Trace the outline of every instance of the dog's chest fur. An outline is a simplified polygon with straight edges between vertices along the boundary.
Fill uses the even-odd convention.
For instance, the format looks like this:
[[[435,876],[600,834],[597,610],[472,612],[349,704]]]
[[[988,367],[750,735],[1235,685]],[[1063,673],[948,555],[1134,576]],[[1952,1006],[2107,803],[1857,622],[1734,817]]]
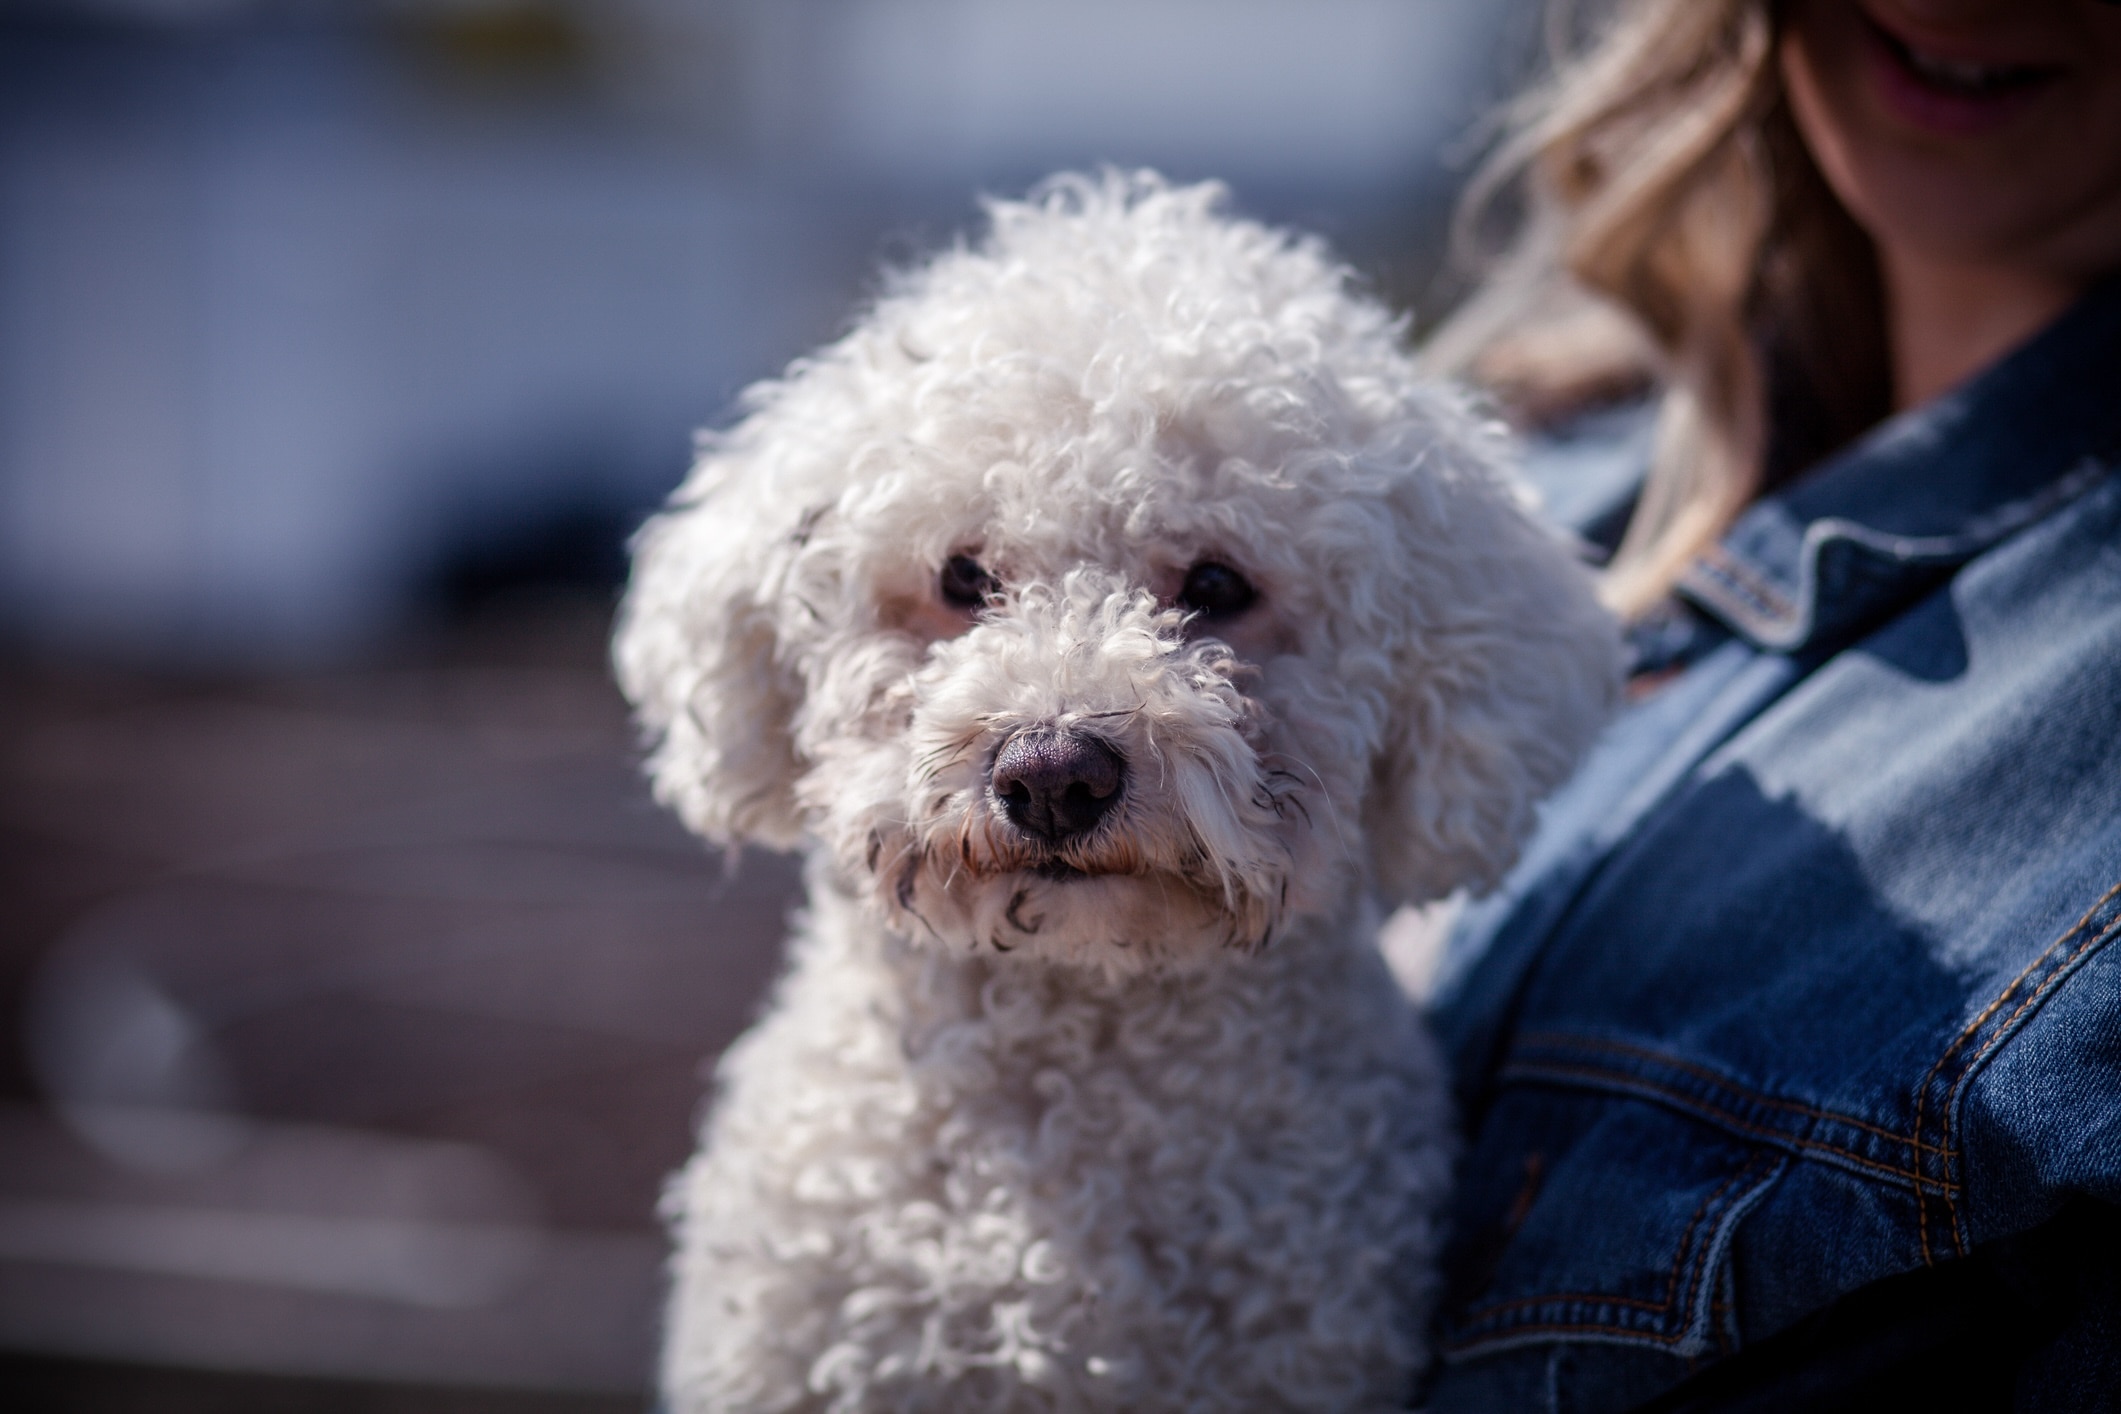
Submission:
[[[666,1378],[680,1409],[1390,1408],[1412,1377],[1448,1157],[1445,1106],[1431,1049],[1357,916],[1291,933],[1258,957],[1225,959],[1178,976],[1120,977],[997,956],[958,956],[886,934],[815,867],[811,913],[772,1011],[726,1058],[705,1148],[673,1186],[679,1306],[693,1313],[666,1349]]]

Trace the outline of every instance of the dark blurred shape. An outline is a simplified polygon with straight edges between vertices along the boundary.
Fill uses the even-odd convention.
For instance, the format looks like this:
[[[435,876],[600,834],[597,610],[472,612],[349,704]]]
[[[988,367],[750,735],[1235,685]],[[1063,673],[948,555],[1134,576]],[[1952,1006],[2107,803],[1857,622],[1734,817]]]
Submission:
[[[287,1414],[288,1410],[309,1414],[640,1414],[642,1400],[628,1395],[601,1396],[381,1384],[376,1382],[300,1380],[130,1366],[17,1355],[0,1357],[0,1386],[16,1414]]]
[[[501,81],[552,81],[584,76],[594,61],[594,39],[576,10],[558,3],[524,3],[520,0],[498,3],[408,9],[401,22],[408,37],[445,62],[470,74]]]
[[[536,507],[532,515],[497,525],[481,526],[446,554],[425,597],[449,613],[461,613],[515,597],[564,596],[615,601],[627,571],[627,544],[646,512],[588,497]]]

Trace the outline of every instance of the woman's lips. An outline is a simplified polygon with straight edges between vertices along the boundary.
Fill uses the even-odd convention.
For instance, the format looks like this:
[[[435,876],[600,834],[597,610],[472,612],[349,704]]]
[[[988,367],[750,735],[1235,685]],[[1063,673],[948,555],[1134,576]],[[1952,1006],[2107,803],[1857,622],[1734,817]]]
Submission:
[[[2064,74],[2060,65],[1996,63],[1949,56],[1921,48],[1863,14],[1869,64],[1888,108],[1909,125],[1948,137],[1976,136],[2002,126],[2035,101]]]

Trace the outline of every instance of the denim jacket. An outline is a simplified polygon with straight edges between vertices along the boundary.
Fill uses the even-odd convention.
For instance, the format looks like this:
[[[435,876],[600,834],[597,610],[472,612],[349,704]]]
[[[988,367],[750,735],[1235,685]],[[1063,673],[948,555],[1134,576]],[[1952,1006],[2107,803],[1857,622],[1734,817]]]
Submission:
[[[1878,1280],[1947,1263],[2049,1221],[2070,1201],[2121,1204],[2121,864],[2121,287],[2109,281],[2037,337],[1956,391],[1897,419],[1755,507],[1683,579],[1674,611],[1645,630],[1642,651],[1677,674],[1625,716],[1545,816],[1527,856],[1500,894],[1469,909],[1450,943],[1436,1009],[1467,1134],[1430,1408],[1449,1410],[1627,1410]]]

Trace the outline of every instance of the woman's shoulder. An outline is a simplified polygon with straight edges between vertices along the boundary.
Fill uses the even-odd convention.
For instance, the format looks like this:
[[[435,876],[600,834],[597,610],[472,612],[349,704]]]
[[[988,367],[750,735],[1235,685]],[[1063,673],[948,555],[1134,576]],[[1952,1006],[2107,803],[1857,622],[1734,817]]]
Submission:
[[[1687,670],[1630,714],[1550,812],[1550,824],[1502,899],[1468,915],[1438,1004],[1472,1137],[1458,1211],[1438,1408],[1494,1402],[1565,1348],[1583,1383],[1621,1408],[1875,1280],[1950,1260],[2048,1221],[2074,1194],[2121,1203],[2121,1013],[2121,716],[2121,412],[2082,383],[2085,359],[2121,354],[2065,341],[1874,439],[1750,513],[1681,587],[1702,644]]]
[[[1440,1005],[1472,1137],[1463,1177],[1444,1338],[1451,1360],[1436,1407],[1476,1407],[1564,1347],[1580,1376],[1627,1408],[1706,1361],[1749,1347],[1868,1283],[1958,1259],[2043,1224],[2075,1197],[2121,1202],[2121,791],[2121,556],[2121,482],[2111,478],[1870,636],[1799,677],[1790,661],[1732,639],[1647,707],[1610,747],[1634,758],[1603,781],[1603,801],[1574,803],[1591,844],[1560,847]]]

